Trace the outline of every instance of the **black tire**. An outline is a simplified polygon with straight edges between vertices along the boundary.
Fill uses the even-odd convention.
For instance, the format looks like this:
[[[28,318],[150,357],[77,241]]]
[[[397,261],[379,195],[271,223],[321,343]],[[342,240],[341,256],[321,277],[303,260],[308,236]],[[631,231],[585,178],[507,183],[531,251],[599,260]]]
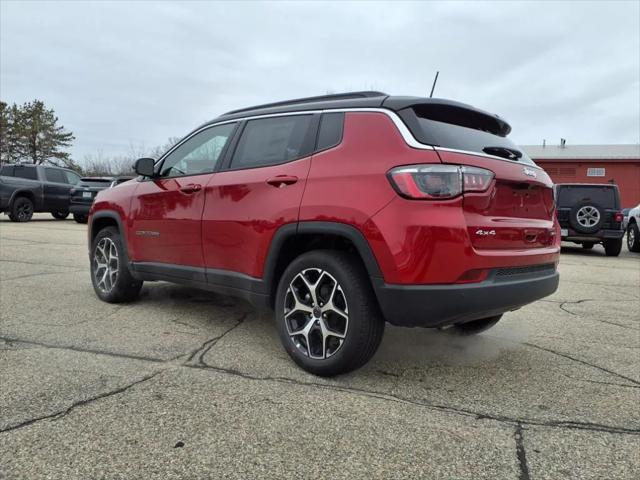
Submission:
[[[628,225],[627,230],[627,247],[630,252],[640,252],[640,230],[635,222]]]
[[[126,254],[119,231],[114,227],[106,227],[99,231],[92,243],[90,262],[90,270],[92,285],[97,296],[102,300],[109,303],[118,303],[131,301],[137,298],[144,282],[135,279],[129,270]],[[116,252],[118,270],[110,289],[101,288],[96,273],[100,276],[101,271],[98,267],[99,264],[98,259],[105,259],[98,251],[103,239],[107,239],[105,243],[111,242]],[[113,264],[108,262],[101,262],[106,263]]]
[[[69,212],[67,211],[53,211],[55,212],[51,212],[52,217],[58,220],[63,220],[67,218],[69,214]]]
[[[88,221],[88,217],[87,215],[79,214],[74,214],[73,217],[76,222],[82,224],[86,224]]]
[[[593,243],[582,243],[582,248],[586,250],[592,250],[595,244]]]
[[[604,239],[604,245],[606,256],[617,256],[621,253],[622,247],[622,238],[618,239]]]
[[[446,332],[461,336],[466,336],[475,335],[485,331],[493,327],[502,318],[502,314],[496,316],[464,323],[451,326],[452,327],[446,329]]]
[[[589,201],[577,203],[571,210],[569,219],[571,227],[576,231],[584,234],[595,233],[600,229],[605,217],[605,210],[599,205]],[[580,223],[578,219],[578,215],[583,208],[594,209],[597,211],[598,218],[597,222],[592,225],[586,226]]]
[[[333,376],[355,370],[367,363],[379,347],[384,331],[384,322],[368,277],[364,268],[357,258],[345,252],[330,250],[317,250],[303,254],[292,261],[286,269],[280,280],[276,295],[275,307],[277,327],[284,348],[298,366],[311,373],[320,376]],[[323,342],[322,359],[315,359],[308,355],[313,349],[306,349],[306,341],[301,340],[302,345],[296,344],[290,335],[285,317],[285,304],[292,299],[290,284],[295,280],[300,281],[298,274],[306,271],[308,276],[320,272],[328,274],[329,282],[336,281],[340,288],[332,290],[331,296],[337,304],[342,303],[348,313],[348,319],[343,330],[344,338],[340,344],[338,339],[333,339],[334,351],[330,354],[329,340]],[[324,325],[330,325],[331,317],[326,319],[323,313],[304,313],[302,322],[309,322],[313,324],[306,338],[320,331],[320,321]],[[321,290],[318,294],[319,305],[323,305],[321,297],[328,295]],[[338,290],[339,298],[335,297]],[[344,318],[338,315],[334,318]]]
[[[30,221],[33,215],[34,211],[34,204],[29,198],[25,197],[18,197],[13,202],[9,216],[10,220],[16,222],[26,222]]]

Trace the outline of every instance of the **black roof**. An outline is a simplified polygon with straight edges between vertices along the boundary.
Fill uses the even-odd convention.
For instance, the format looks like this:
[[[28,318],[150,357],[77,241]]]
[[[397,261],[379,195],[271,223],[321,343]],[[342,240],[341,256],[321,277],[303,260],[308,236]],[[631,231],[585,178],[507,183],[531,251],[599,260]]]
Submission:
[[[431,113],[435,113],[435,118],[429,115],[432,119],[444,118],[464,112],[466,116],[470,114],[491,124],[488,128],[496,131],[505,137],[511,130],[509,124],[497,115],[478,109],[470,105],[446,99],[409,96],[391,96],[385,93],[376,91],[358,91],[335,94],[302,98],[266,104],[230,111],[216,118],[209,123],[242,118],[249,116],[292,112],[308,110],[322,110],[352,108],[386,108],[396,112],[409,108],[428,109]]]

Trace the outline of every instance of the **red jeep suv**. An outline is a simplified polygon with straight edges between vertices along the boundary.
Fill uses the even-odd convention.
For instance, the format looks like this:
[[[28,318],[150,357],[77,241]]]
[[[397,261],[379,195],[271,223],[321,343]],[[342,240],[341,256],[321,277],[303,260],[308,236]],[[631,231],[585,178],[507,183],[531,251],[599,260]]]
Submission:
[[[89,230],[91,277],[96,294],[107,303],[134,300],[146,280],[168,281],[241,297],[256,305],[274,308],[277,327],[286,351],[299,366],[317,375],[333,375],[359,368],[373,356],[382,338],[385,322],[400,326],[445,328],[460,334],[475,334],[492,326],[505,314],[556,291],[560,238],[550,177],[506,137],[512,128],[502,118],[461,103],[439,99],[391,96],[378,92],[357,92],[294,100],[231,111],[194,130],[159,159],[141,158],[135,167],[140,177],[99,193],[90,211]]]

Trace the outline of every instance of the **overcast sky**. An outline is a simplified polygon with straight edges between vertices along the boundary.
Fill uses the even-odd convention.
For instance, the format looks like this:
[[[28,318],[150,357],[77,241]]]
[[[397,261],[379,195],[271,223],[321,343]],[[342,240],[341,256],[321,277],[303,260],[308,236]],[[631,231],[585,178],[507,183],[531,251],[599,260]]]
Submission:
[[[435,95],[468,103],[505,117],[513,127],[512,139],[521,144],[557,143],[562,136],[570,143],[639,143],[640,135],[640,2],[579,2],[415,3],[299,3],[104,1],[40,2],[0,0],[0,99],[9,103],[40,99],[55,110],[63,125],[75,133],[74,158],[81,161],[86,154],[117,155],[159,145],[230,109],[279,100],[342,91],[374,89],[393,94],[428,95],[436,69],[441,71]]]

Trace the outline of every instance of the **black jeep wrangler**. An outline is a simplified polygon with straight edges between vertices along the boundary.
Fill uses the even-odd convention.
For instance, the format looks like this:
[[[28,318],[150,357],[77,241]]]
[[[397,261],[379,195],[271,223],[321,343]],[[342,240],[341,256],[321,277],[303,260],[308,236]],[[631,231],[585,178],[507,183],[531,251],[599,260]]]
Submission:
[[[556,184],[554,190],[557,208],[557,214],[561,229],[561,240],[581,244],[584,249],[591,249],[597,243],[603,244],[607,256],[618,256],[621,250],[624,231],[622,227],[623,217],[620,207],[620,197],[618,187],[612,184]]]

